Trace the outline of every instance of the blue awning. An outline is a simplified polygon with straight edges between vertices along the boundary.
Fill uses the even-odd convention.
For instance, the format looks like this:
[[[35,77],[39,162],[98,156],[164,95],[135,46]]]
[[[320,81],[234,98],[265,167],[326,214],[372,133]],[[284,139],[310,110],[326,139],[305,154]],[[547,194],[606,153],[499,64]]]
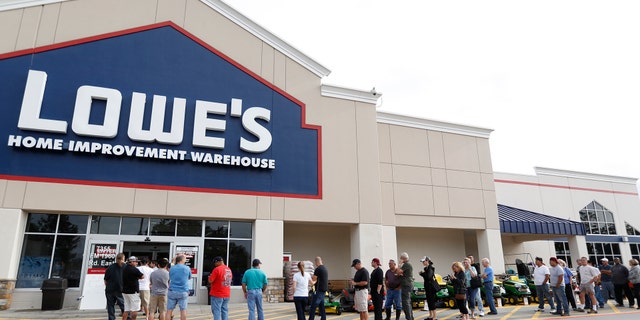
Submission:
[[[563,235],[586,235],[585,229],[582,223],[550,216],[539,213],[498,204],[498,209],[501,233],[536,234]]]

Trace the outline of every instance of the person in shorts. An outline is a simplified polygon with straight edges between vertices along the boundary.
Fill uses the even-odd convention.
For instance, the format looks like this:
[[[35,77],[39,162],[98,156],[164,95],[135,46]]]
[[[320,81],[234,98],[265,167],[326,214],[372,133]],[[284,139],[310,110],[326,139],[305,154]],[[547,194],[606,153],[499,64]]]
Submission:
[[[354,307],[357,312],[359,312],[360,318],[362,320],[368,320],[368,298],[369,294],[368,291],[369,283],[370,279],[368,270],[362,266],[361,260],[357,259],[353,259],[351,267],[356,268],[356,273],[350,283],[355,288],[354,301]]]
[[[143,313],[145,315],[149,313],[149,308],[148,310],[150,295],[150,287],[149,276],[154,270],[147,265],[147,260],[143,257],[139,262],[138,269],[144,274],[143,278],[139,280],[139,290],[141,302],[141,310]]]
[[[191,278],[191,269],[185,265],[186,261],[186,255],[180,254],[175,257],[175,265],[172,266],[169,271],[170,284],[167,299],[167,318],[172,319],[173,315],[173,311],[176,307],[176,305],[180,307],[180,320],[187,320],[187,301],[189,294],[189,290],[188,283]]]
[[[143,278],[144,274],[138,270],[137,265],[138,261],[136,256],[131,256],[128,260],[127,265],[123,268],[122,272],[123,290],[122,290],[124,301],[124,306],[123,319],[127,319],[130,315],[131,319],[135,320],[137,316],[137,312],[140,310],[141,304],[139,292],[139,282],[138,280]]]
[[[582,257],[580,263],[581,261],[580,272],[580,294],[579,294],[581,306],[576,310],[580,311],[584,311],[585,299],[590,299],[592,305],[592,309],[587,312],[591,313],[597,313],[597,309],[598,303],[596,299],[595,294],[594,283],[599,282],[600,275],[600,271],[596,268],[588,265],[588,261],[586,257]]]
[[[166,258],[160,260],[157,264],[158,268],[152,272],[149,278],[151,287],[149,306],[149,311],[147,315],[147,320],[153,320],[156,310],[158,310],[159,316],[159,320],[164,320],[167,309],[167,297],[169,282],[169,273],[167,270],[168,261]]]

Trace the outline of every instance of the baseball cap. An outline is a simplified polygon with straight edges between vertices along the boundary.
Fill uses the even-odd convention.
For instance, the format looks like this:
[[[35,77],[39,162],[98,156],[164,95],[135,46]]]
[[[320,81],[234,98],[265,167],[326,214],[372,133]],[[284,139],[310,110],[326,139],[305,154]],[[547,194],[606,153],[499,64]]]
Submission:
[[[549,260],[557,263],[558,261],[559,260],[555,257],[550,257],[550,259]]]
[[[381,264],[379,259],[377,258],[373,258],[372,261],[373,262],[379,265]]]
[[[254,259],[252,262],[252,266],[255,267],[263,263],[258,259]]]
[[[130,257],[129,257],[128,261],[133,262],[135,261],[136,263],[138,260],[136,256],[132,256]]]
[[[224,261],[222,257],[221,256],[218,256],[214,257],[213,261],[216,262],[220,261]]]
[[[608,262],[609,261],[608,258],[603,258],[599,261],[603,261]]]
[[[428,256],[424,256],[424,257],[420,259],[420,262],[429,261],[431,261],[429,257]]]
[[[360,259],[354,259],[352,262],[351,268],[352,267],[353,267],[359,263],[361,263]]]

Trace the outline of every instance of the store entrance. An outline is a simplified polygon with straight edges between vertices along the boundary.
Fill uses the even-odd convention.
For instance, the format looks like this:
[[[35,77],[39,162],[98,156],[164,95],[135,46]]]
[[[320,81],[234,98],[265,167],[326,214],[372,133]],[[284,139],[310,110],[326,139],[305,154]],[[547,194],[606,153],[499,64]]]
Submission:
[[[159,259],[166,258],[171,262],[170,255],[170,242],[124,242],[122,251],[127,258],[131,256],[136,256],[140,260],[144,259],[148,261],[152,261],[153,260],[158,261]]]

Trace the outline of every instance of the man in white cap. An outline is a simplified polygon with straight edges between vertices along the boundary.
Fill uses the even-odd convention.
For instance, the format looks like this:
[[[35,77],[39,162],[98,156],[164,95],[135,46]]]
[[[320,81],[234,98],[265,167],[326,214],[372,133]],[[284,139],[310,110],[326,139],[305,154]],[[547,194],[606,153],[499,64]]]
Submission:
[[[601,275],[601,284],[600,282],[601,289],[600,293],[604,303],[608,303],[606,302],[613,297],[614,293],[614,285],[612,281],[612,272],[613,266],[609,264],[609,260],[605,257],[600,260],[601,264],[597,267],[600,271]],[[600,307],[603,307],[603,304],[601,302]]]
[[[137,269],[138,260],[136,256],[129,257],[127,265],[123,268],[122,273],[123,288],[122,290],[124,301],[124,305],[123,320],[128,319],[129,315],[132,320],[136,319],[138,310],[140,310],[141,304],[139,293],[139,279],[144,279],[144,274]]]

